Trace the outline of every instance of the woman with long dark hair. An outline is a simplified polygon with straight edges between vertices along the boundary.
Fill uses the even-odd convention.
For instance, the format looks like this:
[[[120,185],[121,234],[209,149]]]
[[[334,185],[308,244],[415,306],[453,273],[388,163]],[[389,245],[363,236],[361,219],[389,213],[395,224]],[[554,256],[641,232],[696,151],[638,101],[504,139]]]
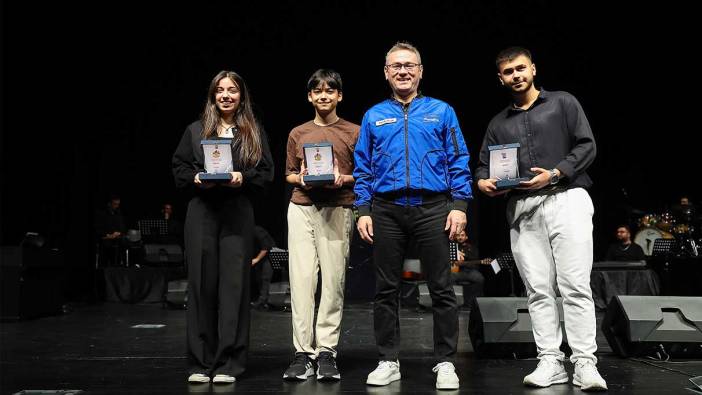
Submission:
[[[254,214],[251,202],[273,178],[273,163],[264,130],[254,117],[249,92],[242,78],[233,71],[222,71],[212,78],[204,110],[200,119],[188,126],[173,156],[172,167],[177,187],[192,192],[185,223],[185,251],[188,270],[187,346],[189,370],[188,382],[209,382],[211,376],[214,383],[230,383],[246,369],[250,318],[249,301],[249,274],[253,251]],[[230,182],[214,183],[200,180],[200,175],[204,170],[204,154],[200,141],[209,139],[229,139],[232,151],[233,169]]]

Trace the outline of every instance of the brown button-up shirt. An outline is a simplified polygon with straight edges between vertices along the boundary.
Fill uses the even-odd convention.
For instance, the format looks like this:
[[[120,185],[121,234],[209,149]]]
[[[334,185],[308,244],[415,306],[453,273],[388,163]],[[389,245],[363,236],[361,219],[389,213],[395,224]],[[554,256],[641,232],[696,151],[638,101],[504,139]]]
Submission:
[[[303,150],[303,144],[310,143],[330,142],[333,146],[334,156],[338,163],[340,174],[349,175],[353,173],[354,165],[353,156],[354,148],[359,132],[359,126],[340,118],[337,122],[326,126],[318,126],[312,120],[294,128],[289,135],[287,147],[286,176],[299,173],[304,155]],[[331,189],[323,187],[317,187],[307,190],[295,186],[290,202],[301,205],[342,206],[351,207],[354,202],[353,185],[345,185],[338,189]]]

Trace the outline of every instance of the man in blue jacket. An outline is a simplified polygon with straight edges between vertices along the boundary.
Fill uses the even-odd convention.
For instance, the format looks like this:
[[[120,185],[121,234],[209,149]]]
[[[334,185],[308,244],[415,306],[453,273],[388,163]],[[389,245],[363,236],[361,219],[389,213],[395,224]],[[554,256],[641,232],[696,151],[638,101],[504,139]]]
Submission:
[[[373,245],[373,256],[376,267],[376,293],[374,307],[374,326],[380,361],[377,368],[368,375],[367,385],[386,385],[401,378],[398,356],[400,344],[398,298],[403,260],[408,240],[417,244],[433,302],[434,350],[437,363],[433,370],[437,374],[436,389],[458,389],[459,381],[452,361],[456,353],[458,334],[458,305],[451,285],[448,241],[465,228],[468,199],[472,199],[469,155],[453,108],[442,101],[421,95],[418,90],[423,71],[419,51],[411,44],[399,42],[387,52],[384,72],[392,91],[392,97],[372,107],[364,116],[354,154],[356,183],[354,188],[359,216],[357,227],[362,238]]]

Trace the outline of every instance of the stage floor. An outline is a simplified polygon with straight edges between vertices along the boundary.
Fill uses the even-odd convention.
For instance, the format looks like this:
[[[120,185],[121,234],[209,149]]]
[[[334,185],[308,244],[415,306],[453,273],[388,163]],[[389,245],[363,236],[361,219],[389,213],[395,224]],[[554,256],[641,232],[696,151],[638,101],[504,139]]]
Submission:
[[[300,383],[290,383],[282,381],[282,374],[292,357],[290,313],[277,311],[252,311],[250,362],[247,372],[232,385],[191,384],[186,383],[185,344],[185,311],[163,309],[160,304],[134,305],[109,303],[77,307],[70,314],[21,322],[1,323],[0,366],[0,387],[2,394],[12,394],[21,390],[80,389],[89,394],[174,394],[197,393],[291,393],[304,394],[401,393],[542,394],[569,394],[582,392],[571,384],[556,385],[546,389],[532,389],[521,386],[522,378],[536,366],[535,360],[475,359],[467,336],[468,312],[461,311],[459,349],[456,366],[461,383],[460,391],[435,391],[434,386],[431,314],[402,310],[402,348],[401,361],[403,379],[386,387],[369,387],[365,385],[365,377],[377,364],[372,328],[372,311],[369,304],[348,305],[344,313],[338,363],[342,376],[339,383],[318,383],[313,379]],[[688,393],[685,389],[692,386],[684,372],[695,376],[702,375],[702,360],[683,363],[657,363],[661,368],[630,360],[621,359],[612,354],[602,334],[598,332],[600,371],[607,381],[611,393],[651,394]],[[140,324],[160,324],[164,327],[136,329],[131,327]],[[572,365],[568,363],[567,369],[572,375]]]

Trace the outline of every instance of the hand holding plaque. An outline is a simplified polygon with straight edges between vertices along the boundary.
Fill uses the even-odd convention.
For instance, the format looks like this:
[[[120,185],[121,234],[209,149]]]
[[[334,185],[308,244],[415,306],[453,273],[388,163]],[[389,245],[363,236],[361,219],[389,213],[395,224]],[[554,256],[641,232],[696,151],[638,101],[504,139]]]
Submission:
[[[334,162],[333,145],[328,142],[323,142],[319,143],[308,143],[303,145],[303,154],[307,172],[304,176],[304,184],[312,186],[316,186],[320,185],[333,184],[336,178],[334,171]]]
[[[518,151],[520,146],[519,142],[511,144],[487,146],[490,153],[489,166],[490,179],[498,180],[495,182],[496,190],[499,191],[519,187],[521,182],[530,180],[526,177],[519,177],[519,160]]]
[[[215,140],[202,140],[201,145],[203,149],[204,157],[205,173],[199,173],[199,178],[203,183],[208,182],[230,182],[232,178],[233,164],[231,146],[231,139],[217,139]]]

